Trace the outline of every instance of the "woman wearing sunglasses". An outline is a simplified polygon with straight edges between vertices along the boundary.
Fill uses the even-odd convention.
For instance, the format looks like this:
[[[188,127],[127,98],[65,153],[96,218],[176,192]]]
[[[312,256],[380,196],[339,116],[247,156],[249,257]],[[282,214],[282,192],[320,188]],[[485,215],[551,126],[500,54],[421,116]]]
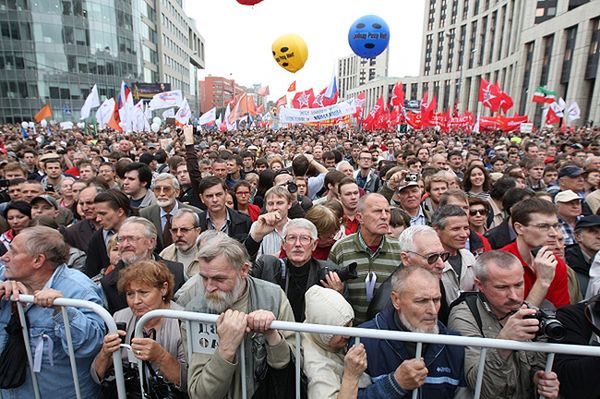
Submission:
[[[469,197],[469,210],[468,215],[469,225],[471,229],[483,243],[483,251],[491,250],[491,246],[488,240],[483,234],[487,231],[488,217],[490,210],[489,202],[478,197]],[[477,258],[478,254],[473,253]]]

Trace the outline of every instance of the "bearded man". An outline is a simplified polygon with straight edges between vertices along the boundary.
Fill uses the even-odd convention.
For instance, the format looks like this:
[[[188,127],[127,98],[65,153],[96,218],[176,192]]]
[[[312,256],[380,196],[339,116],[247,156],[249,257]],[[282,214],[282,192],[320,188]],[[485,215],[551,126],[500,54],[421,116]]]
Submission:
[[[199,272],[187,281],[177,302],[189,311],[219,314],[215,330],[214,325],[202,326],[192,332],[192,357],[188,360],[188,392],[191,397],[242,398],[241,370],[238,349],[244,341],[246,364],[246,389],[249,397],[264,386],[267,365],[272,369],[285,369],[293,359],[293,334],[269,328],[273,320],[294,321],[294,314],[286,296],[279,286],[249,276],[250,263],[248,254],[244,246],[224,233],[219,232],[203,243],[197,254]],[[181,327],[185,335],[185,323]]]

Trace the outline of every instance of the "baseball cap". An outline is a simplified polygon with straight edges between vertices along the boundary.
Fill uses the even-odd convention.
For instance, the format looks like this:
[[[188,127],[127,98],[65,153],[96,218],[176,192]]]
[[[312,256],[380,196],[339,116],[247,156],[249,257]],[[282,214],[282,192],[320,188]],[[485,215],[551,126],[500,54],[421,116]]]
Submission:
[[[254,151],[258,150],[258,147],[254,145],[251,145],[247,147],[249,151],[250,150],[254,150]]]
[[[51,159],[55,159],[59,160],[60,159],[60,155],[56,153],[52,152],[51,153],[47,153],[40,156],[39,159],[39,160],[43,162],[47,161]]]
[[[44,201],[52,206],[56,209],[58,209],[58,204],[54,198],[48,195],[41,195],[32,199],[31,202],[32,205],[36,202],[40,200]]]
[[[575,165],[568,165],[561,168],[560,168],[558,176],[559,178],[564,177],[569,177],[573,178],[578,177],[584,173],[583,169]]]
[[[406,175],[408,176],[398,184],[397,191],[399,192],[407,188],[420,185],[418,183],[418,177],[413,180],[410,179],[410,175]]]
[[[581,200],[581,199],[578,194],[571,190],[566,190],[560,192],[556,194],[555,199],[555,203],[564,203],[569,202],[575,200]]]
[[[600,215],[589,215],[583,217],[576,222],[576,225],[575,230],[581,229],[584,228],[589,228],[593,227],[600,226]]]

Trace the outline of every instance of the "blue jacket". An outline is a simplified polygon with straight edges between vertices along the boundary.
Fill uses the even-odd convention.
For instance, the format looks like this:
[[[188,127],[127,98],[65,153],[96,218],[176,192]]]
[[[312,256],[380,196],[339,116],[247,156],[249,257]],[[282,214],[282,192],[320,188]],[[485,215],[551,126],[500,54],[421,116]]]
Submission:
[[[45,308],[29,304],[26,310],[32,354],[35,358],[36,348],[39,344],[42,358],[40,372],[36,373],[37,380],[40,390],[41,397],[55,399],[76,397],[65,335],[65,328],[61,311],[55,314],[54,308]],[[99,398],[100,387],[91,380],[90,370],[92,361],[101,348],[105,331],[105,325],[101,317],[90,310],[68,307],[68,312],[82,398]],[[65,298],[88,300],[103,306],[102,290],[84,274],[62,265],[57,268],[45,287],[55,289],[62,292]],[[13,399],[35,398],[29,366],[27,366],[27,375],[25,383],[19,388],[0,391],[3,399]],[[11,317],[11,301],[3,299],[0,302],[0,352],[4,349],[7,339],[5,328]],[[0,281],[4,281],[5,267],[0,265]]]
[[[420,397],[429,399],[444,398],[452,398],[459,386],[465,386],[464,377],[464,347],[450,346],[439,344],[428,344],[423,356],[428,372],[425,382],[420,391]],[[411,392],[404,391],[397,384],[394,386],[395,381],[393,374],[399,365],[405,360],[413,358],[408,352],[404,343],[400,341],[364,338],[360,340],[364,345],[367,353],[368,367],[366,371],[372,378],[374,382],[381,380],[390,381],[389,387],[400,388],[401,396],[394,395],[388,397],[410,397]],[[386,330],[398,330],[394,318],[395,308],[388,306],[374,317],[376,318],[359,325],[359,328]],[[442,323],[438,322],[440,334],[455,335],[455,333],[447,329]],[[382,398],[386,396],[374,395],[361,396],[359,392],[359,398]]]

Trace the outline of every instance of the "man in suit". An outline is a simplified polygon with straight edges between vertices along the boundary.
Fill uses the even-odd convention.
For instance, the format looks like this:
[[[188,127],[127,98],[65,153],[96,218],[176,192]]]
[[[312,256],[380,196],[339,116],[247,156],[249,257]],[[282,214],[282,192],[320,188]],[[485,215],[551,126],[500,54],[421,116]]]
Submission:
[[[79,249],[83,251],[87,251],[91,238],[95,231],[99,229],[100,225],[96,218],[96,213],[94,205],[94,199],[98,193],[98,188],[94,184],[83,189],[79,194],[78,205],[80,208],[83,215],[83,219],[66,229],[64,233],[65,241],[71,246]]]
[[[120,260],[113,271],[106,275],[101,280],[101,285],[107,300],[107,308],[111,314],[128,306],[124,293],[119,293],[117,287],[120,271],[129,265],[144,259],[153,259],[164,264],[173,274],[175,283],[173,289],[174,293],[184,284],[183,263],[168,261],[157,256],[153,256],[153,252],[156,244],[157,235],[157,231],[153,223],[142,217],[133,216],[126,219],[121,225],[118,231],[117,236],[118,248]]]
[[[192,206],[180,203],[177,199],[180,193],[180,184],[176,177],[169,173],[161,173],[155,179],[153,191],[158,203],[140,210],[140,215],[153,223],[157,230],[157,240],[155,250],[158,253],[173,243],[170,230],[172,226],[172,216],[180,209],[189,209],[199,214],[204,213],[199,209]]]

